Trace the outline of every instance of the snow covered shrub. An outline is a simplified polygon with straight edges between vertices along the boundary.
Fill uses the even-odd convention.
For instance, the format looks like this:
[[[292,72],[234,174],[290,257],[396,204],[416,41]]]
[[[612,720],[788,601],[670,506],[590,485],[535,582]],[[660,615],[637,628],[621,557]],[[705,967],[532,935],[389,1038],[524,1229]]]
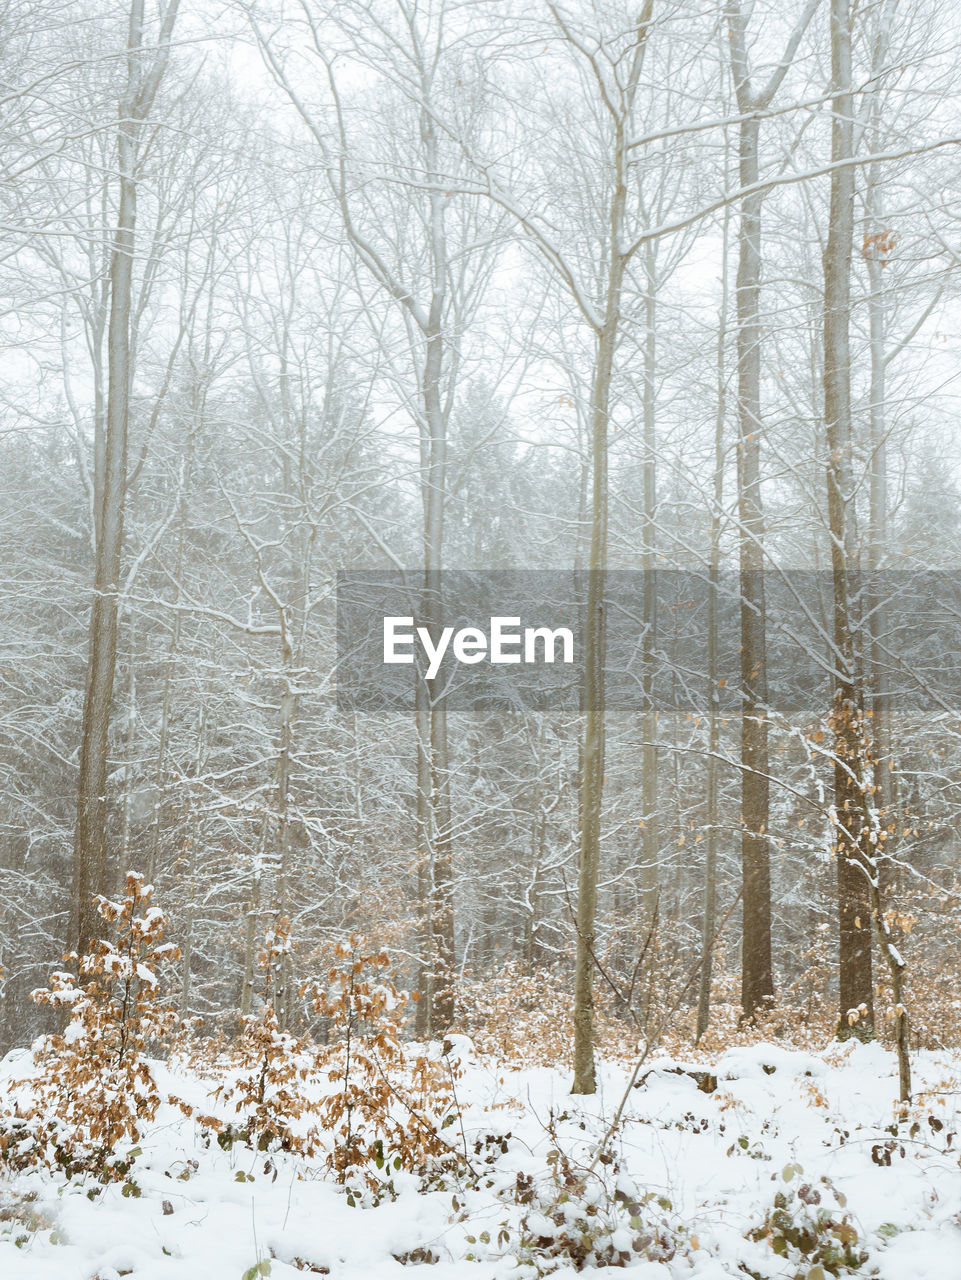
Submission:
[[[68,1176],[89,1173],[105,1183],[128,1177],[144,1124],[153,1119],[162,1101],[147,1055],[168,1041],[177,1024],[177,1012],[160,997],[160,975],[164,966],[179,955],[176,947],[162,941],[169,917],[151,902],[153,889],[132,872],[127,875],[123,898],[118,903],[99,897],[97,909],[105,924],[115,927],[115,940],[101,938],[79,962],[79,976],[67,970],[52,973],[48,987],[33,992],[32,1000],[67,1012],[69,1020],[63,1033],[44,1036],[33,1046],[38,1072],[31,1080],[19,1082],[28,1089],[15,1114],[4,1115],[0,1135],[0,1161],[11,1170],[37,1166],[61,1170]]]
[[[666,1262],[690,1242],[667,1197],[641,1188],[625,1170],[611,1146],[621,1132],[619,1124],[608,1134],[602,1147],[590,1145],[576,1158],[559,1132],[560,1124],[572,1116],[551,1110],[542,1125],[550,1144],[546,1157],[549,1174],[517,1171],[512,1183],[499,1189],[499,1198],[516,1207],[497,1238],[516,1258],[522,1277],[545,1276],[555,1272],[582,1271],[598,1267],[628,1267],[641,1261]],[[467,1238],[470,1244],[489,1243],[487,1234]]]
[[[441,1134],[459,1119],[454,1083],[461,1073],[445,1048],[433,1055],[428,1050],[409,1055],[400,1040],[401,1021],[407,1000],[385,976],[390,963],[386,952],[371,950],[362,936],[354,935],[337,947],[326,988],[314,987],[313,1006],[328,1025],[329,1044],[320,1050],[322,1067],[334,1090],[319,1103],[320,1124],[334,1139],[326,1161],[341,1185],[390,1195],[392,1173],[403,1169],[426,1177],[456,1165],[462,1157]]]
[[[281,1030],[273,1002],[273,983],[290,945],[288,921],[282,920],[267,932],[257,961],[263,983],[261,1008],[258,1013],[244,1018],[239,1039],[228,1059],[232,1077],[213,1092],[212,1096],[232,1105],[240,1123],[221,1128],[217,1140],[224,1148],[239,1140],[259,1151],[280,1150],[309,1156],[314,1153],[316,1136],[312,1127],[300,1124],[303,1118],[312,1116],[314,1105],[302,1087],[312,1074],[314,1062],[310,1046],[305,1041]],[[208,1117],[205,1126],[216,1130],[219,1126]]]
[[[788,1164],[780,1175],[786,1187],[776,1193],[773,1208],[766,1216],[763,1224],[749,1233],[751,1240],[768,1243],[773,1252],[788,1263],[796,1280],[822,1280],[828,1275],[835,1277],[858,1272],[867,1260],[869,1254],[859,1247],[859,1234],[847,1215],[842,1212],[846,1204],[845,1196],[835,1189],[829,1178],[821,1177],[818,1188],[804,1182],[794,1187],[794,1179],[804,1173],[800,1165]],[[835,1202],[833,1208],[822,1202],[828,1196]],[[758,1280],[763,1280],[758,1272],[749,1271]]]
[[[62,1243],[62,1236],[49,1212],[37,1204],[38,1196],[36,1190],[22,1194],[14,1193],[0,1201],[0,1241],[11,1241],[18,1249],[28,1247],[38,1235],[49,1233],[50,1244]]]
[[[620,1174],[613,1159],[603,1175],[595,1173],[585,1177],[562,1151],[555,1149],[547,1156],[553,1172],[550,1184],[540,1187],[532,1177],[518,1172],[513,1197],[524,1209],[519,1225],[518,1262],[533,1275],[543,1276],[568,1267],[578,1272],[592,1267],[626,1267],[642,1260],[667,1262],[677,1253],[679,1237],[677,1226],[670,1221],[671,1203],[665,1197],[640,1190]]]

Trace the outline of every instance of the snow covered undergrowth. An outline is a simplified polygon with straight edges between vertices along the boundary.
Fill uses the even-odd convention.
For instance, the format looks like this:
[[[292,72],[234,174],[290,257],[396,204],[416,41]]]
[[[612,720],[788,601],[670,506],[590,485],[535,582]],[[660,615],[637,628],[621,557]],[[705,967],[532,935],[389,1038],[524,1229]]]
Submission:
[[[127,1273],[139,1280],[241,1280],[245,1276],[328,1274],[336,1280],[388,1280],[421,1268],[432,1278],[597,1274],[599,1261],[626,1267],[639,1277],[821,1276],[855,1274],[895,1280],[961,1280],[961,1055],[921,1053],[914,1062],[917,1101],[908,1122],[895,1126],[896,1069],[892,1056],[878,1046],[832,1046],[822,1057],[770,1045],[733,1049],[711,1064],[649,1059],[629,1097],[619,1129],[590,1174],[586,1173],[622,1097],[629,1072],[622,1064],[604,1064],[596,1096],[571,1097],[568,1076],[550,1067],[516,1070],[474,1056],[467,1042],[456,1042],[465,1073],[456,1086],[463,1119],[445,1133],[465,1157],[460,1168],[425,1178],[397,1171],[390,1195],[349,1199],[320,1159],[252,1151],[242,1143],[224,1144],[166,1103],[147,1127],[128,1183],[102,1186],[91,1179],[25,1171],[0,1181],[0,1278],[6,1280],[112,1280]],[[158,1086],[214,1115],[213,1082],[189,1071],[152,1063]],[[21,1050],[0,1063],[0,1090],[31,1073],[31,1057]]]

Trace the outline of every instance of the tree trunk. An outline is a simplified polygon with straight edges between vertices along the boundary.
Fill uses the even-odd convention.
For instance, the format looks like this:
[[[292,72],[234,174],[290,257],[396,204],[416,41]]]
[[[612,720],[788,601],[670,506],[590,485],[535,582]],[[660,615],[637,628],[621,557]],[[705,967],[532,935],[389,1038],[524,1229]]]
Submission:
[[[139,146],[143,118],[152,105],[164,71],[178,3],[172,0],[163,17],[158,47],[148,66],[143,65],[145,34],[143,0],[132,0],[128,28],[125,88],[121,99],[117,143],[119,189],[117,219],[109,265],[110,302],[107,341],[108,369],[107,403],[101,457],[95,458],[95,572],[81,731],[73,867],[70,944],[77,953],[85,952],[98,933],[95,896],[107,890],[107,814],[108,744],[117,655],[119,582],[123,547],[131,377],[131,334]]]
[[[741,1004],[744,1018],[751,1019],[774,995],[771,946],[771,913],[766,652],[766,614],[763,569],[764,520],[761,484],[761,447],[763,428],[761,405],[761,223],[762,193],[755,191],[743,196],[739,208],[737,281],[736,285],[738,396],[738,495],[741,650],[741,759],[742,779],[741,824],[743,919]],[[727,13],[732,69],[738,110],[743,117],[739,125],[739,180],[744,189],[758,183],[760,114],[771,105],[818,2],[809,0],[790,35],[783,54],[762,90],[753,90],[748,58],[747,17],[739,0],[731,0]]]
[[[574,1075],[572,1093],[589,1094],[595,1091],[593,1020],[593,976],[605,743],[604,698],[604,660],[606,624],[604,609],[604,575],[607,552],[607,438],[610,390],[616,341],[620,285],[612,262],[606,321],[599,337],[592,396],[592,527],[588,567],[588,597],[585,624],[585,648],[584,727],[580,796],[580,818],[574,1008]]]
[[[861,846],[869,834],[862,820],[864,809],[864,723],[863,682],[857,651],[857,623],[851,577],[858,569],[851,458],[852,440],[849,323],[854,207],[854,168],[842,165],[831,172],[828,234],[824,257],[824,381],[825,431],[828,454],[826,475],[833,592],[834,698],[831,717],[833,734],[839,928],[839,1036],[872,1039],[874,1032],[871,938],[870,852]],[[831,0],[831,50],[833,105],[831,160],[836,163],[853,155],[853,97],[851,91],[851,38],[849,0]]]
[[[893,812],[896,801],[896,779],[893,767],[891,713],[888,678],[885,670],[879,643],[887,630],[887,608],[880,577],[884,565],[888,535],[887,433],[886,394],[886,312],[883,279],[887,232],[883,225],[879,164],[869,167],[865,197],[866,212],[864,250],[869,283],[870,427],[869,507],[867,549],[870,584],[866,599],[871,666],[871,697],[874,763],[875,803],[882,816],[882,827],[886,828],[885,855],[880,861],[881,888],[893,889],[894,871],[891,855],[894,843]],[[887,0],[878,16],[871,68],[880,77],[886,65],[897,0]],[[869,127],[870,144],[876,152],[882,149],[880,104],[876,88],[871,100]]]
[[[643,726],[641,806],[644,817],[642,833],[642,903],[646,932],[653,925],[657,912],[659,888],[659,863],[658,758],[657,746],[658,720],[654,705],[654,649],[657,635],[656,522],[656,308],[655,252],[653,244],[648,244],[644,257],[646,293],[644,304],[643,473],[644,535],[641,559],[643,590],[642,613],[644,641],[643,650],[643,692],[645,703]]]
[[[741,653],[741,843],[743,888],[742,1013],[751,1020],[773,995],[769,837],[769,806],[766,653],[766,623],[763,546],[764,526],[761,484],[761,338],[759,313],[761,260],[760,239],[760,196],[756,194],[742,200],[738,233],[739,255],[736,287],[738,390],[738,495]],[[740,181],[744,187],[758,181],[758,121],[752,118],[740,126]]]
[[[418,939],[419,968],[418,981],[418,998],[415,1016],[415,1037],[419,1040],[429,1039],[431,1028],[431,1014],[432,960],[433,946],[430,903],[432,897],[430,803],[431,774],[430,767],[430,715],[427,686],[418,670],[415,675],[415,721],[417,758],[415,812]]]
[[[108,326],[108,387],[102,486],[95,512],[95,580],[90,622],[88,659],[82,719],[74,852],[71,948],[84,954],[98,933],[95,895],[107,892],[107,813],[108,741],[117,656],[119,584],[123,538],[130,380],[130,327],[136,212],[136,166],[138,125],[130,118],[136,83],[136,63],[132,52],[128,57],[128,82],[118,136],[119,202],[117,223],[109,269],[111,299]],[[129,49],[137,48],[141,38],[132,14]]]
[[[606,621],[604,597],[608,539],[608,441],[610,402],[625,271],[629,260],[623,244],[627,196],[628,148],[627,132],[649,32],[654,0],[647,0],[637,24],[637,40],[619,108],[614,116],[613,181],[609,211],[606,284],[602,324],[596,329],[596,349],[591,391],[591,531],[588,570],[588,595],[585,625],[584,730],[582,744],[574,1005],[574,1072],[572,1094],[592,1094],[596,1089],[594,1053],[593,978],[605,745],[605,659]]]
[[[723,514],[724,436],[726,405],[725,347],[727,331],[728,297],[728,236],[729,218],[725,214],[722,246],[722,293],[719,317],[717,352],[717,405],[714,447],[714,484],[712,503],[707,638],[709,715],[705,805],[707,825],[698,999],[695,1043],[699,1042],[708,1028],[710,1016],[714,939],[716,926],[717,876],[720,724],[718,650],[718,589],[721,549],[720,543]]]
[[[428,681],[430,784],[429,788],[430,910],[432,943],[429,1022],[432,1036],[443,1035],[453,1022],[455,1001],[454,980],[455,958],[450,775],[444,675]],[[447,419],[441,396],[444,339],[441,327],[445,282],[446,261],[440,209],[436,196],[432,200],[435,276],[422,381],[426,435],[426,465],[423,471],[425,570],[425,597],[427,604],[427,623],[432,635],[439,635],[447,473]]]
[[[431,723],[432,767],[431,789],[434,825],[431,927],[434,945],[434,965],[431,998],[432,1035],[443,1035],[453,1023],[455,1006],[455,986],[454,913],[452,851],[452,824],[446,703],[442,698],[432,709]]]

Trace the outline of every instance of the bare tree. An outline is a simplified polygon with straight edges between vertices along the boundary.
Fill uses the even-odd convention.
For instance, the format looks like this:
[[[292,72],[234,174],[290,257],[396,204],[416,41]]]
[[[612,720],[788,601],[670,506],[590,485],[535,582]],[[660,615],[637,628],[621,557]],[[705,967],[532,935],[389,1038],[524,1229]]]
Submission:
[[[128,25],[125,81],[120,100],[120,119],[117,131],[117,223],[109,263],[109,317],[107,331],[108,384],[103,435],[95,441],[94,493],[95,571],[80,751],[77,819],[75,833],[71,944],[77,952],[85,952],[98,927],[94,896],[107,890],[107,811],[108,739],[117,655],[118,607],[127,481],[128,431],[131,383],[131,335],[138,187],[143,130],[166,70],[179,0],[170,0],[158,15],[158,28],[151,46],[142,0],[132,0]]]
[[[394,308],[388,342],[402,341],[407,367],[394,375],[398,403],[417,425],[423,568],[421,607],[426,626],[438,626],[445,541],[445,512],[448,496],[448,429],[458,394],[466,333],[480,303],[491,267],[496,224],[481,231],[477,224],[479,198],[457,195],[460,143],[475,138],[486,104],[482,84],[471,85],[453,142],[437,121],[451,88],[470,74],[459,47],[456,24],[443,5],[429,15],[403,0],[342,17],[333,25],[309,3],[302,4],[303,25],[329,92],[338,141],[333,145],[319,108],[307,101],[281,51],[257,26],[258,39],[269,69],[307,126],[321,154],[344,229],[359,268],[377,285],[379,305]],[[418,748],[416,816],[422,899],[426,909],[422,927],[423,970],[418,1014],[424,1033],[441,1033],[451,1024],[454,1008],[453,832],[447,710],[443,678],[418,682],[416,719]],[[377,144],[362,148],[351,125],[354,110],[341,85],[335,51],[376,73],[394,121],[381,118]],[[380,335],[383,322],[374,318],[373,330]],[[388,368],[401,369],[395,355]]]
[[[774,995],[771,942],[770,836],[764,572],[764,527],[761,452],[765,432],[761,399],[762,333],[760,310],[762,274],[761,214],[764,191],[756,189],[760,179],[759,144],[761,115],[769,111],[820,0],[808,0],[786,42],[783,53],[763,85],[754,87],[748,53],[747,10],[738,0],[727,9],[732,72],[739,123],[739,182],[748,191],[739,202],[737,279],[736,283],[737,355],[739,565],[741,598],[741,706],[743,935],[741,1003],[744,1016],[751,1019]]]

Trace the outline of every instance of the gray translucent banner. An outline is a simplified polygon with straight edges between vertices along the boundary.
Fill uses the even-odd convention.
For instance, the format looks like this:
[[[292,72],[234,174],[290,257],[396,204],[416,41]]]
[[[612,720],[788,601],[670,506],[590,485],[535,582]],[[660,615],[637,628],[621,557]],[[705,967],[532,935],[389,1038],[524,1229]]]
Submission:
[[[428,585],[422,570],[341,572],[337,586],[337,700],[340,709],[373,712],[414,711],[418,683],[453,710],[526,709],[576,716],[582,707],[588,574],[571,571],[444,571]],[[706,571],[660,570],[655,572],[609,571],[603,577],[605,699],[607,708],[705,714],[713,696],[724,714],[735,715],[743,704],[740,667],[741,583],[737,572],[722,572],[712,584]],[[869,701],[882,695],[903,711],[953,714],[961,705],[961,574],[890,571],[849,576],[845,584],[854,626],[857,668]],[[766,618],[766,660],[754,688],[766,686],[765,703],[774,718],[820,716],[829,704],[839,658],[833,639],[834,591],[830,573],[770,570],[753,578],[746,593],[754,602],[763,589]]]

